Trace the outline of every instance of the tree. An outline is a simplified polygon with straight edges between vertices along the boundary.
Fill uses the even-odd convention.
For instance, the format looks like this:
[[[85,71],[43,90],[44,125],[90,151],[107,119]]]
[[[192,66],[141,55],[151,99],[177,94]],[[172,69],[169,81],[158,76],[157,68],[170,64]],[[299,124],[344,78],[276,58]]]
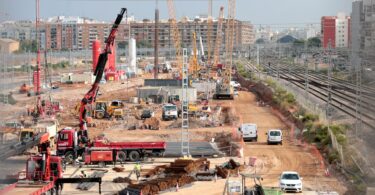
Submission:
[[[36,40],[21,40],[20,43],[20,47],[18,51],[16,51],[20,53],[29,51],[33,52],[37,52],[37,44]]]
[[[307,42],[309,48],[310,47],[321,47],[321,41],[319,37],[311,37],[313,38],[309,38]]]
[[[298,47],[304,47],[306,41],[302,39],[297,39],[293,41],[293,46]]]

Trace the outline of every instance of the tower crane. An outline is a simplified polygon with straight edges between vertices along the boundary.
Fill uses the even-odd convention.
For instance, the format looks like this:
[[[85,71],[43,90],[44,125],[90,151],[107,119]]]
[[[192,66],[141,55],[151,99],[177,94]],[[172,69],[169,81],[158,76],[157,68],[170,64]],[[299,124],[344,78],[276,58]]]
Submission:
[[[173,39],[176,52],[176,55],[177,67],[179,71],[176,76],[177,78],[181,78],[182,76],[182,71],[181,73],[182,67],[182,61],[181,46],[180,35],[176,18],[174,2],[173,0],[167,0],[168,10],[169,16],[169,20],[172,30]]]
[[[233,99],[233,89],[230,84],[231,79],[232,67],[233,46],[235,18],[235,0],[228,0],[228,15],[227,22],[226,35],[225,40],[226,38],[226,44],[225,46],[226,52],[224,73],[221,78],[217,84],[216,89],[216,91],[213,97],[215,99]]]

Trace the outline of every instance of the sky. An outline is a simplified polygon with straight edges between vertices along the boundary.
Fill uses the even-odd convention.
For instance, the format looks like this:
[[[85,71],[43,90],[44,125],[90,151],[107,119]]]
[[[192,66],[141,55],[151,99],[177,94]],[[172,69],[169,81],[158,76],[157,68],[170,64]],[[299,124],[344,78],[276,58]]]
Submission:
[[[236,0],[236,18],[241,20],[250,21],[254,24],[264,24],[279,25],[313,23],[320,23],[321,16],[331,15],[335,15],[339,12],[343,12],[350,15],[352,0]],[[129,15],[134,15],[136,19],[142,19],[146,18],[151,19],[154,17],[154,11],[156,4],[156,0],[40,0],[40,16],[43,18],[60,15],[71,16],[83,16],[99,20],[110,21],[114,20],[121,7],[126,7],[129,11]],[[35,0],[0,0],[0,21],[9,20],[31,20],[35,19]],[[177,17],[187,16],[191,18],[201,14],[207,14],[208,10],[208,0],[175,0],[176,13]],[[213,16],[217,18],[220,6],[224,6],[225,15],[227,15],[228,0],[213,0]],[[160,18],[164,19],[168,17],[168,12],[166,0],[159,0],[158,7],[160,10]]]

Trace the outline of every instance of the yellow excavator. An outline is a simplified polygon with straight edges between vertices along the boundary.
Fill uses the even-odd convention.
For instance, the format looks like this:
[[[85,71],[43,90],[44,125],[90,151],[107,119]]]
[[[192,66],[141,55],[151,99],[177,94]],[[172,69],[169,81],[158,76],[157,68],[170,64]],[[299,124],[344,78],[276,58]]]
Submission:
[[[93,117],[98,119],[109,118],[116,118],[123,119],[124,115],[124,110],[123,110],[125,106],[123,102],[120,100],[114,100],[110,101],[97,101],[95,102],[95,106],[93,110]]]

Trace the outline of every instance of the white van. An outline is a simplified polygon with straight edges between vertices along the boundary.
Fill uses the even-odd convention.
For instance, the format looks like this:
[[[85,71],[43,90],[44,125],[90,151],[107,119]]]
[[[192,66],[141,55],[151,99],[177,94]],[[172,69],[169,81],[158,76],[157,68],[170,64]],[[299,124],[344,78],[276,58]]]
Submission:
[[[257,132],[257,125],[255,124],[249,123],[245,123],[241,125],[242,126],[238,129],[242,134],[244,142],[245,141],[253,141],[254,139],[256,142],[258,137]]]
[[[267,134],[266,132],[267,138],[267,144],[278,144],[282,145],[282,131],[279,129],[270,129],[272,130],[268,130]]]

